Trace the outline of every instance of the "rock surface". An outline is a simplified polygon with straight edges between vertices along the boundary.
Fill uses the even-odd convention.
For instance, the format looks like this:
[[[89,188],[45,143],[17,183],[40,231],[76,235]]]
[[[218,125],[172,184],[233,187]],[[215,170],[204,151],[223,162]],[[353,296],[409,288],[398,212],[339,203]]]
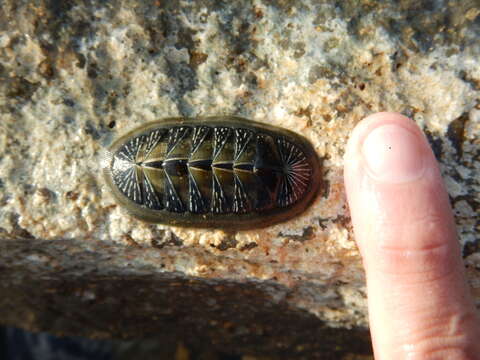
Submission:
[[[440,162],[453,205],[469,277],[478,305],[480,299],[480,6],[476,0],[456,2],[439,0],[413,1],[206,1],[22,1],[4,0],[0,11],[0,316],[3,323],[31,329],[95,337],[144,337],[159,333],[193,342],[209,341],[210,346],[244,352],[315,358],[316,354],[368,354],[365,284],[360,258],[352,234],[342,181],[342,157],[349,132],[362,117],[381,110],[399,111],[413,118],[425,131]],[[144,123],[168,116],[236,115],[287,128],[308,137],[323,160],[325,189],[307,212],[287,222],[260,230],[235,232],[187,229],[141,223],[116,205],[99,172],[103,151],[115,138]]]

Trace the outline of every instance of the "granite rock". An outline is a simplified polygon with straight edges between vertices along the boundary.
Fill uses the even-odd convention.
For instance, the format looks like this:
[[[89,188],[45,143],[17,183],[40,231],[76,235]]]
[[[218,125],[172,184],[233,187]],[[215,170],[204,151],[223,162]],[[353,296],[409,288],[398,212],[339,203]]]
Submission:
[[[159,333],[191,339],[210,339],[211,345],[239,351],[296,355],[311,357],[333,348],[346,355],[345,345],[360,353],[368,353],[367,316],[364,273],[352,233],[343,186],[342,171],[344,147],[352,127],[366,115],[381,110],[399,111],[412,118],[423,128],[440,163],[452,201],[470,283],[480,306],[480,6],[476,0],[456,2],[443,0],[279,1],[261,0],[226,2],[214,1],[103,1],[3,0],[0,10],[0,315],[3,323],[31,329],[103,338],[148,336]],[[262,230],[236,232],[188,229],[143,223],[133,218],[117,205],[104,183],[100,170],[103,152],[115,138],[144,123],[165,117],[235,115],[287,128],[308,137],[323,161],[325,187],[315,203],[301,216]],[[318,338],[328,339],[319,345]]]

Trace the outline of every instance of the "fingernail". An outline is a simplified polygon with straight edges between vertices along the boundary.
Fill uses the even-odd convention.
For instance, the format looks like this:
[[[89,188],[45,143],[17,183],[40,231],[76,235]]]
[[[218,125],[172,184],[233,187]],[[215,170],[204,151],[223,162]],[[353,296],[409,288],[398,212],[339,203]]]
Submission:
[[[421,177],[424,173],[427,153],[424,139],[417,134],[397,124],[386,124],[373,129],[367,136],[363,143],[362,150],[364,158],[367,164],[369,175],[378,181],[392,183],[403,183],[412,181]]]

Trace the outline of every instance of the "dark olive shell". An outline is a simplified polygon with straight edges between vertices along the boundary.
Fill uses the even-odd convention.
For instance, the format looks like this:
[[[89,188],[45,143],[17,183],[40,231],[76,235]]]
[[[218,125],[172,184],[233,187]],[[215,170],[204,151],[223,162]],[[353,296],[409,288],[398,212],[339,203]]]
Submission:
[[[141,126],[115,141],[109,150],[104,172],[107,180],[117,200],[134,216],[145,221],[180,226],[208,228],[241,229],[262,227],[289,219],[305,210],[317,194],[321,183],[320,162],[314,150],[306,139],[290,131],[236,117],[212,117],[196,119],[171,118]]]

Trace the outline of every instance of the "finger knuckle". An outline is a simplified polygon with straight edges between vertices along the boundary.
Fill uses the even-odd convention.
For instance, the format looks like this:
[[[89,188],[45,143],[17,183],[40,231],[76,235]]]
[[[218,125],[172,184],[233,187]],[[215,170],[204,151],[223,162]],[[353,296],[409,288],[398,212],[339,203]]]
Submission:
[[[473,356],[478,356],[478,341],[475,337],[475,331],[472,331],[477,322],[477,315],[472,311],[461,311],[434,317],[430,323],[427,322],[423,327],[419,329],[406,341],[409,345],[402,346],[406,353],[406,358],[411,359],[473,359]]]
[[[445,221],[442,217],[431,213],[425,214],[399,226],[394,225],[385,227],[388,233],[384,235],[385,241],[381,242],[378,248],[378,258],[377,263],[380,264],[382,272],[410,276],[411,280],[414,280],[416,274],[419,281],[429,281],[448,276],[455,268],[454,263],[457,259],[458,251],[456,244],[451,238],[454,238],[454,233],[446,226]]]

